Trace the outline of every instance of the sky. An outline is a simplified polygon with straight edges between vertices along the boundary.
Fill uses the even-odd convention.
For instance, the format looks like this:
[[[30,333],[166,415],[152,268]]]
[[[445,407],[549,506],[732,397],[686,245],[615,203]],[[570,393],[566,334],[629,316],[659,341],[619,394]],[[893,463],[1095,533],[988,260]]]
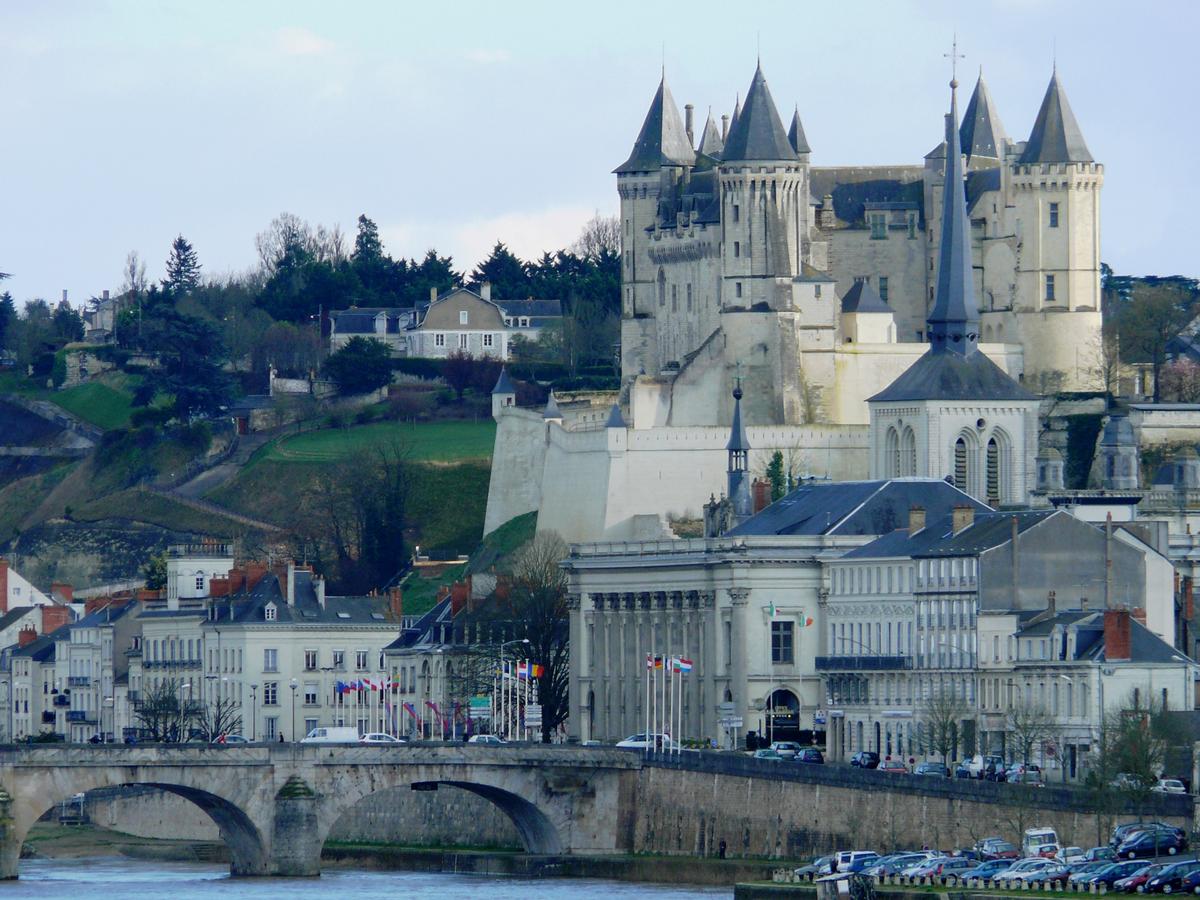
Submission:
[[[525,259],[571,244],[589,217],[618,211],[614,169],[632,147],[663,67],[677,104],[694,103],[700,128],[708,108],[719,118],[749,86],[758,55],[784,122],[798,103],[815,165],[917,164],[940,139],[948,95],[951,43],[957,33],[963,108],[980,65],[1009,137],[1026,139],[1055,63],[1092,154],[1105,167],[1101,257],[1119,273],[1200,275],[1193,213],[1200,196],[1190,169],[1200,137],[1195,95],[1200,2],[1100,0],[843,0],[839,3],[663,2],[385,2],[70,0],[42,3],[0,0],[0,267],[17,302],[69,292],[73,304],[121,286],[125,255],[137,250],[152,278],[161,278],[171,242],[178,233],[192,242],[209,277],[241,272],[256,265],[254,238],[282,211],[353,234],[359,214],[371,216],[392,256],[420,257],[433,246],[467,272],[500,240]]]

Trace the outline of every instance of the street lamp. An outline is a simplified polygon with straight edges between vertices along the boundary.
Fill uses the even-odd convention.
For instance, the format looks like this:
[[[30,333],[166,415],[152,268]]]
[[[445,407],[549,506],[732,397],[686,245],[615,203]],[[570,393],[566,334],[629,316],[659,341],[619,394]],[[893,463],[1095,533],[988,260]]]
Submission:
[[[250,686],[252,695],[251,734],[251,742],[255,741],[256,737],[256,692],[258,688],[258,684],[253,682]]]
[[[188,709],[188,700],[180,700],[180,710],[178,719],[176,741],[184,743],[186,739],[183,733],[184,726]],[[191,682],[185,682],[180,687],[180,691],[186,691],[189,699],[191,694]]]
[[[109,718],[111,727],[111,731],[115,732],[115,701],[113,697],[105,697],[103,701],[104,706],[109,712]],[[104,728],[103,715],[101,724],[102,738],[102,742],[111,742]]]
[[[295,740],[295,707],[296,693],[298,685],[297,679],[292,678],[289,684],[291,691],[292,702],[291,721],[291,738],[294,743]]]

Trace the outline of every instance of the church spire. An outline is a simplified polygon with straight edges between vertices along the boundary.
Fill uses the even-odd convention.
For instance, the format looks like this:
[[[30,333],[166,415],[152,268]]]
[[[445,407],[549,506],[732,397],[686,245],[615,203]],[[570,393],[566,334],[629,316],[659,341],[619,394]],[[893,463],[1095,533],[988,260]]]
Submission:
[[[749,444],[742,418],[740,402],[743,395],[739,365],[739,373],[735,379],[735,386],[733,391],[734,405],[730,436],[727,446],[727,489],[735,520],[739,521],[752,515],[752,502],[749,482],[748,461]]]
[[[1001,160],[1006,135],[983,77],[981,67],[977,83],[965,111],[960,131],[961,145],[970,162],[974,162],[978,157]]]
[[[1094,162],[1057,75],[1055,68],[1032,131],[1018,164]]]
[[[804,154],[811,153],[811,149],[808,143],[799,114],[797,105],[795,109],[793,117],[788,133],[788,138],[790,143],[797,154]]]
[[[957,80],[951,80],[951,110],[946,119],[946,147],[938,274],[934,308],[927,319],[933,354],[945,352],[968,356],[978,351],[979,314],[974,294],[970,237],[970,223],[966,212],[963,168],[956,99]]]
[[[663,166],[694,166],[695,154],[687,135],[683,120],[667,85],[664,74],[629,158],[615,170],[616,174],[657,171]]]

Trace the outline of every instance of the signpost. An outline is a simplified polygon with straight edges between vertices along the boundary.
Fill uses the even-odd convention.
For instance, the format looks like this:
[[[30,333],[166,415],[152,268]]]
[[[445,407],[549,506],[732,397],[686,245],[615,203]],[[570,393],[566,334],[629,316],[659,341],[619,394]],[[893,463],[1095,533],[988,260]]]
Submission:
[[[540,704],[532,703],[527,703],[524,709],[524,727],[528,730],[540,731],[542,727],[542,708]]]

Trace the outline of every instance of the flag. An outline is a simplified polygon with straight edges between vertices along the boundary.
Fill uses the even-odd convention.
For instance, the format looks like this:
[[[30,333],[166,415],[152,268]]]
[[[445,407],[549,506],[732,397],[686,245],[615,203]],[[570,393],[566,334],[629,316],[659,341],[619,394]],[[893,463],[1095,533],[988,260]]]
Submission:
[[[529,663],[522,661],[517,663],[517,678],[522,680],[529,679]]]
[[[776,615],[776,608],[774,603],[772,599],[768,607],[769,618],[774,618]]]
[[[653,657],[649,652],[646,656],[646,668],[649,670],[654,668]]]
[[[440,715],[437,705],[433,701],[425,700],[425,705],[436,714]]]
[[[672,657],[670,660],[670,669],[673,673],[677,673],[681,671],[680,662],[679,657]]]
[[[656,655],[654,658],[654,669],[662,669],[664,666],[664,657]]]
[[[536,678],[544,677],[545,667],[539,664],[531,664],[530,669],[531,677]]]
[[[676,670],[683,674],[687,674],[691,672],[693,665],[692,659],[682,658],[677,659],[678,665],[678,669]]]
[[[342,694],[345,690],[345,686],[342,681],[338,680],[335,685],[335,693]]]
[[[810,627],[814,624],[814,620],[810,617],[802,618],[801,627]]]

